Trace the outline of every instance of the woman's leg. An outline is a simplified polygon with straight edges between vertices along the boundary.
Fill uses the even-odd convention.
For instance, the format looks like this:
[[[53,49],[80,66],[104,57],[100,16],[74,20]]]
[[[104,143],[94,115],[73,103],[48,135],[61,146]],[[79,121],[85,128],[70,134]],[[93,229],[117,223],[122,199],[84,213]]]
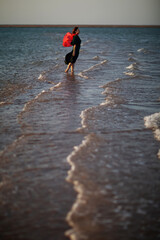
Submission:
[[[71,67],[71,73],[74,73],[74,64],[72,62]]]
[[[65,71],[67,73],[69,70],[72,64],[73,63],[69,63]]]
[[[67,74],[69,70],[71,67],[71,73],[74,73],[74,64],[73,63],[69,63],[66,70],[65,71]]]

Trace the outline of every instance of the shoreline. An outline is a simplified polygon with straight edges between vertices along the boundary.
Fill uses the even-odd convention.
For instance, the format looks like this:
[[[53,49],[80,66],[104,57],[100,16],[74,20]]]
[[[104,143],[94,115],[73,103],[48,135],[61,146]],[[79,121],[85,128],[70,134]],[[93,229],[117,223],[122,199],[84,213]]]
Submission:
[[[43,28],[47,27],[54,28],[63,28],[73,27],[76,25],[64,24],[59,24],[55,25],[51,24],[0,24],[0,28]],[[84,28],[160,28],[160,25],[99,25],[81,24],[77,24],[79,27]]]

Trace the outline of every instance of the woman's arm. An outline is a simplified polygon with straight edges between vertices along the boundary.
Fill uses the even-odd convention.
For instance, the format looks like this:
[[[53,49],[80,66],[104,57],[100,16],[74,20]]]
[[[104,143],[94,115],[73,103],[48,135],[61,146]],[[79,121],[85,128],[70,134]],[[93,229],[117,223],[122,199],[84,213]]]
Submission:
[[[73,48],[73,54],[71,55],[75,56],[76,45],[74,45]]]

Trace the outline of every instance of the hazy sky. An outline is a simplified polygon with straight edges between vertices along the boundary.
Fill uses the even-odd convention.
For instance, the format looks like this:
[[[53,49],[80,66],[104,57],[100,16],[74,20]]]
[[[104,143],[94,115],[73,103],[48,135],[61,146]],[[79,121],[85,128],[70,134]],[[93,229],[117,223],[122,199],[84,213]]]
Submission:
[[[160,25],[160,0],[0,0],[0,24],[75,24],[111,24],[144,25]]]

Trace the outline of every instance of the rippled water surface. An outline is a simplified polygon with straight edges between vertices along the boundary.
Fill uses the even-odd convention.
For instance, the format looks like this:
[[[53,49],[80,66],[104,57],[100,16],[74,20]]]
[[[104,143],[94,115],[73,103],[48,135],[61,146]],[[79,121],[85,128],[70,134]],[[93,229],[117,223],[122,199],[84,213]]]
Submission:
[[[80,37],[82,41],[80,54],[75,66],[75,71],[74,75],[64,73],[65,68],[64,59],[65,54],[69,52],[71,48],[63,48],[62,41],[64,34],[73,29],[65,28],[0,28],[0,106],[1,110],[0,123],[1,128],[0,151],[0,238],[4,240],[52,240],[61,240],[65,239],[80,240],[142,240],[160,240],[160,180],[159,176],[160,168],[160,152],[159,148],[160,134],[160,28],[81,28]]]

